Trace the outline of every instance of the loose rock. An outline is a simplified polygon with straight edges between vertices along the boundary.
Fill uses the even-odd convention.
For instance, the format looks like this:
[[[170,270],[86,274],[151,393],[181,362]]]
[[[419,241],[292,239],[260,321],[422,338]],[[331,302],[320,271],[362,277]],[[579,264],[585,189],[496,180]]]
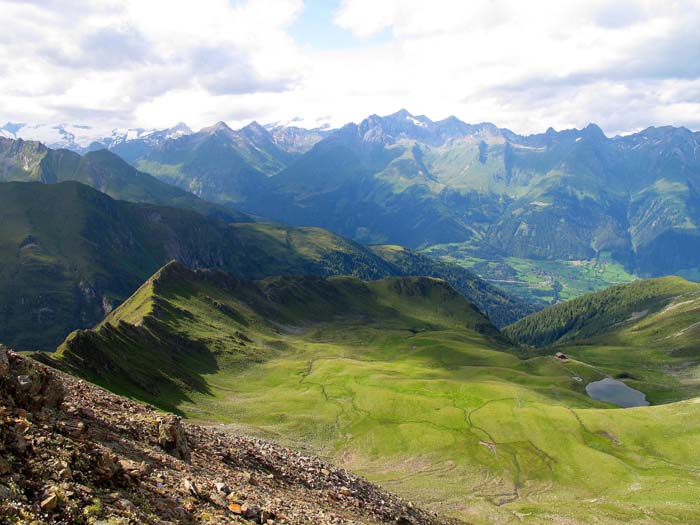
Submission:
[[[9,360],[6,347],[0,344],[0,378],[4,378],[9,374],[10,368],[9,364]]]
[[[56,494],[52,494],[41,501],[40,505],[42,510],[46,512],[52,512],[57,506],[58,502],[58,498]]]
[[[184,423],[175,416],[164,416],[152,407],[126,399],[0,348],[0,372],[7,371],[0,379],[0,522],[37,524],[84,522],[105,523],[112,518],[139,525],[241,523],[244,519],[255,523],[302,525],[401,523],[405,525],[438,525],[442,522],[349,472],[275,444]],[[47,481],[54,480],[56,485],[47,490]]]

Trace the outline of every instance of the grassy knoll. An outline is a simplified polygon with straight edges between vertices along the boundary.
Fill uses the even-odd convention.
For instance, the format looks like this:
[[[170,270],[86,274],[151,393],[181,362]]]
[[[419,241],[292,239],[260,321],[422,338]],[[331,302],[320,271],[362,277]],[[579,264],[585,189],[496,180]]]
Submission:
[[[577,360],[562,363],[547,355],[523,359],[476,309],[440,280],[421,278],[395,278],[366,283],[349,278],[274,278],[251,284],[217,272],[192,272],[174,263],[164,268],[93,331],[75,332],[60,349],[52,362],[117,391],[155,403],[201,421],[214,421],[320,453],[416,501],[473,523],[691,523],[700,520],[698,507],[700,460],[694,452],[700,444],[700,403],[692,401],[622,411],[592,400],[584,394],[584,383],[604,377],[597,369]]]

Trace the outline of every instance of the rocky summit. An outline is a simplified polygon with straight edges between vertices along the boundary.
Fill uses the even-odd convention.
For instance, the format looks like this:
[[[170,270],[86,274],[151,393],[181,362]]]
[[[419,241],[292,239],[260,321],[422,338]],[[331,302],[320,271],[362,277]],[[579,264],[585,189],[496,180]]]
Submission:
[[[179,417],[131,401],[0,347],[0,513],[5,523],[74,523],[160,524],[175,523],[357,524],[386,523],[425,525],[446,523],[345,470],[339,470],[319,460],[265,441],[229,434],[182,422]]]

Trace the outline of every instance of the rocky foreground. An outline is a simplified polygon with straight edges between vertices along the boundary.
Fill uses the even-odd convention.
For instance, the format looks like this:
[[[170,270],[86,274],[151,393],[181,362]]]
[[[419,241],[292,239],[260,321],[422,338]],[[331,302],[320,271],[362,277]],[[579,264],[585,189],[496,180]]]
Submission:
[[[170,523],[357,524],[384,523],[430,525],[443,522],[345,470],[339,470],[319,460],[264,441],[235,436],[184,423],[175,417],[110,393],[94,385],[56,371],[0,346],[0,523],[60,523],[161,524]]]

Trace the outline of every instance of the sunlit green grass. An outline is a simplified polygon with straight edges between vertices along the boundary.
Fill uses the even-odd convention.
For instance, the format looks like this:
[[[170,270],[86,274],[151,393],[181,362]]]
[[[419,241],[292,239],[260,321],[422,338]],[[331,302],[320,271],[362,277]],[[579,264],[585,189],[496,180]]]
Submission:
[[[614,285],[633,281],[638,277],[626,271],[623,265],[613,260],[609,254],[603,253],[597,259],[583,260],[564,260],[528,259],[513,257],[495,257],[490,259],[474,255],[475,248],[466,243],[455,243],[433,246],[425,249],[424,253],[441,258],[449,262],[459,264],[476,272],[482,277],[496,284],[515,296],[531,301],[544,301],[548,303],[567,300]]]
[[[245,284],[221,286],[177,272],[143,289],[112,317],[132,321],[145,310],[144,294],[156,292],[157,334],[174,333],[205,346],[216,365],[197,369],[204,388],[192,388],[175,396],[167,388],[155,397],[127,384],[132,396],[175,408],[187,417],[270,438],[326,457],[436,511],[455,515],[473,523],[691,523],[699,521],[700,459],[693,452],[700,444],[700,404],[693,401],[636,409],[613,409],[585,396],[584,384],[604,376],[599,367],[575,360],[562,363],[549,354],[521,360],[518,351],[482,322],[483,318],[459,296],[449,292],[439,281],[422,279],[388,280],[365,284],[346,278],[330,280],[273,279],[257,288]],[[145,353],[133,338],[119,361],[127,378],[130,353]],[[171,349],[149,347],[153,367],[161,365]],[[89,352],[113,342],[105,336]],[[111,387],[112,375],[96,379]],[[193,370],[195,362],[184,361]]]

